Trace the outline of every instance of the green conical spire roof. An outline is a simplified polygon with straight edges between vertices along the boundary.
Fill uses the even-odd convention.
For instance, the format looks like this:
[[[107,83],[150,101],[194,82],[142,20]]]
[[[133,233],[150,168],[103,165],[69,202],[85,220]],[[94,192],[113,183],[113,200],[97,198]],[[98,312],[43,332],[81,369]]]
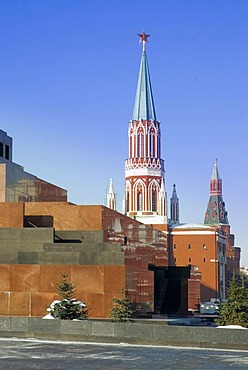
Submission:
[[[216,159],[212,175],[211,180],[218,180],[220,179],[217,165],[217,159]]]
[[[132,120],[156,120],[156,117],[154,104],[151,84],[149,71],[147,57],[145,47],[143,42],[143,48],[140,67],[135,101],[133,115]]]

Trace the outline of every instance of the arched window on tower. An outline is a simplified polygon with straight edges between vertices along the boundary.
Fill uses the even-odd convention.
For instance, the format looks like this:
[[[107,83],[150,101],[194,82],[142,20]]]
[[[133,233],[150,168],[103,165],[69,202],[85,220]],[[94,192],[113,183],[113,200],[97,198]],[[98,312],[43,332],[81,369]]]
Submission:
[[[160,158],[160,153],[161,149],[160,138],[159,133],[156,138],[157,138],[157,152],[155,156],[158,156],[156,157]]]
[[[148,202],[149,200],[148,210],[154,212],[158,212],[158,209],[160,209],[158,202],[159,187],[159,183],[155,180],[152,180],[149,185],[148,190]]]
[[[138,211],[142,211],[143,209],[143,199],[142,194],[139,190],[137,197],[137,209]]]
[[[129,192],[127,193],[126,202],[126,212],[129,212],[129,200],[130,200],[129,196]]]
[[[155,136],[156,135],[152,134],[150,136],[150,157],[153,158],[155,157]]]
[[[153,189],[152,194],[152,211],[155,212],[156,212],[156,193]]]
[[[137,136],[138,142],[138,157],[144,157],[144,137],[143,133],[138,133],[138,138]]]
[[[133,136],[131,133],[129,141],[129,157],[132,157],[133,156],[133,152],[132,148],[133,144]]]

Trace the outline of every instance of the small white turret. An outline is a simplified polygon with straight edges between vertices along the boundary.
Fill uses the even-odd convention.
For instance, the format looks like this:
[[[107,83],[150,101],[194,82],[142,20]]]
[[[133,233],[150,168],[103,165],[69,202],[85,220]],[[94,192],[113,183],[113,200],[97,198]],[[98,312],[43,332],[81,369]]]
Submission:
[[[107,207],[111,209],[116,210],[116,196],[114,190],[112,177],[110,180],[109,190],[107,196]]]

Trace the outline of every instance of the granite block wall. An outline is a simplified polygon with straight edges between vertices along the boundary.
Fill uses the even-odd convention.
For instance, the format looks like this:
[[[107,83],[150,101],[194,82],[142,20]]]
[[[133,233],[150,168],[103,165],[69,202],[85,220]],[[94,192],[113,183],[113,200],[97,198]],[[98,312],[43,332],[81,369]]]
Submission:
[[[166,321],[139,322],[123,324],[123,323],[104,322],[95,320],[91,320],[76,322],[64,320],[43,320],[35,318],[0,317],[0,333],[1,337],[6,337],[33,338],[51,340],[62,340],[81,341],[111,343],[123,343],[145,345],[174,346],[181,347],[189,347],[242,350],[248,350],[248,331],[240,329],[231,329],[208,327],[176,326],[167,325]],[[165,360],[165,369],[166,367],[166,358]],[[183,370],[183,364],[180,365]]]
[[[135,220],[102,206],[79,206],[64,202],[28,202],[26,203],[5,203],[0,214],[0,265],[27,265],[50,266],[59,265],[64,266],[85,267],[85,274],[88,266],[114,266],[118,269],[124,267],[125,275],[125,284],[119,281],[118,272],[116,276],[118,291],[125,286],[129,298],[133,301],[135,308],[141,312],[153,311],[154,289],[154,273],[148,270],[148,264],[163,266],[168,266],[168,255],[165,234],[148,225],[144,225]],[[102,291],[89,291],[87,297],[92,302],[98,302],[106,318],[107,311],[104,307],[108,307],[113,295],[107,292],[102,296]],[[39,223],[39,227],[24,227],[25,223],[28,219]],[[11,220],[11,214],[19,213],[15,223],[5,222],[4,218]],[[37,314],[37,310],[29,306],[28,314]],[[25,299],[38,299],[34,292],[29,292],[33,296]],[[13,297],[4,295],[4,299],[9,301]],[[53,226],[49,223],[45,223],[45,218],[49,219]],[[110,286],[116,283],[110,280]],[[40,227],[43,221],[43,227]],[[27,226],[31,226],[26,222]]]
[[[112,298],[119,296],[120,290],[125,288],[125,266],[116,266],[98,265],[92,266],[68,265],[34,265],[30,264],[26,265],[13,265],[0,265],[0,315],[7,316],[45,316],[47,308],[52,301],[59,298],[57,294],[56,284],[60,282],[61,273],[70,275],[68,277],[76,286],[76,297],[81,300],[87,303],[91,317],[108,317],[110,308],[112,307]]]

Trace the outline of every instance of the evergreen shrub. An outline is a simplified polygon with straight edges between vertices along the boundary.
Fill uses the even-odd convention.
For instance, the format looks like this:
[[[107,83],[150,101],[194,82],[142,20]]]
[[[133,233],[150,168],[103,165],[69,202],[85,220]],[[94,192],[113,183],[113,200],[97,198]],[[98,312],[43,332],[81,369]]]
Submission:
[[[61,274],[61,280],[59,284],[56,284],[58,292],[62,300],[56,300],[52,302],[47,310],[52,317],[55,318],[65,320],[84,320],[88,318],[88,312],[87,305],[80,301],[75,298],[75,294],[76,292],[74,284],[68,281],[68,275]]]
[[[111,308],[110,314],[112,321],[117,322],[132,322],[133,311],[131,308],[131,301],[127,298],[125,296],[123,289],[122,289],[120,293],[120,297],[118,298],[114,298],[112,299],[113,305],[112,310]]]
[[[221,326],[232,325],[239,325],[248,328],[248,290],[245,286],[244,281],[239,281],[233,276],[227,289],[227,302],[221,302],[219,310],[219,318],[216,319],[216,323]]]

